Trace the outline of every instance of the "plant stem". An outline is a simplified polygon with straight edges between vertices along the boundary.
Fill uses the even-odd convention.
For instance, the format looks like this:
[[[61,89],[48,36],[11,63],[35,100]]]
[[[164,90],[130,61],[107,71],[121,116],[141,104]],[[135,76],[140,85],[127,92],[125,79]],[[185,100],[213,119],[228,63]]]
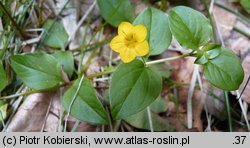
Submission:
[[[4,6],[2,2],[0,0],[0,10],[3,10],[3,13],[8,17],[11,22],[13,26],[14,27],[21,38],[22,39],[24,39],[24,34],[21,29],[20,29],[18,25],[14,19],[12,17]]]
[[[116,69],[111,69],[113,70],[109,70],[98,73],[92,74],[87,76],[87,78],[91,79],[97,77],[109,74],[113,73],[115,70]]]
[[[226,107],[228,116],[228,121],[229,131],[232,132],[233,131],[232,126],[232,119],[231,115],[230,106],[229,100],[228,93],[227,91],[224,91],[225,99],[226,103]]]
[[[215,4],[219,7],[224,9],[236,15],[244,22],[248,24],[250,24],[250,19],[240,13],[236,10],[235,10],[232,8],[222,4],[223,3],[220,3],[216,1],[215,0]]]
[[[82,84],[84,79],[84,75],[82,75],[82,76],[79,83],[78,87],[70,103],[66,117],[64,124],[64,132],[66,132],[68,119],[70,115],[72,107],[74,103],[79,92],[81,87],[82,87]]]
[[[209,12],[209,8],[207,0],[203,0],[204,5],[206,10],[207,10],[209,21],[210,19],[210,24],[212,25],[213,33],[213,38],[215,43],[218,44],[221,42],[217,36],[218,30],[215,19],[212,13],[213,12]]]
[[[10,99],[15,98],[21,96],[27,95],[35,93],[38,93],[42,91],[33,90],[29,90],[31,91],[28,91],[16,94],[7,96],[0,97],[0,100],[6,99]]]
[[[40,27],[42,25],[43,21],[43,6],[44,0],[40,0],[39,3],[39,5],[38,16],[39,14],[38,19],[38,26]]]
[[[165,58],[153,61],[147,62],[146,63],[147,66],[155,64],[162,63],[168,61],[179,59],[189,56],[191,56],[193,52],[190,53],[181,55],[173,57]]]
[[[149,65],[151,65],[161,63],[167,61],[175,60],[178,59],[193,55],[193,52],[186,54],[184,54],[179,56],[167,58],[162,59],[148,62],[146,62],[147,67]],[[20,96],[29,95],[35,93],[43,92],[47,90],[31,90],[29,91],[28,91],[21,93],[13,95],[6,96],[0,97],[0,101],[2,99],[10,99],[15,98]],[[109,70],[98,73],[93,74],[86,76],[87,78],[92,79],[96,77],[98,77],[103,75],[107,75],[112,73],[117,69],[112,69],[110,70]],[[57,87],[59,88],[66,85],[64,84],[60,85]]]
[[[1,97],[0,95],[0,100],[8,99],[12,99],[17,97],[22,96],[28,95],[36,93],[40,93],[45,92],[50,90],[30,90],[28,91],[27,91],[20,93],[12,95],[7,96],[3,96]],[[58,86],[57,86],[54,88],[53,89],[59,88],[64,86],[67,84],[65,83],[63,84],[62,84]]]
[[[153,124],[152,119],[150,107],[148,105],[147,110],[148,119],[151,133],[152,132],[154,132]]]
[[[240,28],[236,26],[234,26],[233,29],[234,30],[243,35],[250,39],[250,34],[247,32],[246,32]]]

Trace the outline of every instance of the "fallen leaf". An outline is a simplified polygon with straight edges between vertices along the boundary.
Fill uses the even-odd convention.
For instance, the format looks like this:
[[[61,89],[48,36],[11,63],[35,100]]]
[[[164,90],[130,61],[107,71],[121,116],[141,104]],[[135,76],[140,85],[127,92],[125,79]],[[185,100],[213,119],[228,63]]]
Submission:
[[[233,14],[223,9],[218,7],[214,7],[213,11],[214,17],[214,18],[216,21],[216,22],[218,29],[220,32],[222,36],[223,40],[230,37],[231,33],[231,32],[233,29],[233,27],[236,22],[237,17]]]
[[[19,108],[18,109],[16,113],[12,119],[6,130],[8,132],[37,132],[41,131],[43,124],[45,120],[47,110],[51,99],[55,96],[55,92],[47,92],[45,93],[40,93],[32,94],[26,97],[26,98]]]

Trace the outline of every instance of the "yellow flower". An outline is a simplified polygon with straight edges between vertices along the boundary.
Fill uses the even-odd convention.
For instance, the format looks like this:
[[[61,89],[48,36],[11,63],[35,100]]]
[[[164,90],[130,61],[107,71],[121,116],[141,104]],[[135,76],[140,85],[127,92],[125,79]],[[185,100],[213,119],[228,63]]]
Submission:
[[[120,53],[121,60],[125,63],[128,63],[135,59],[136,56],[145,56],[149,51],[149,47],[147,39],[146,41],[147,34],[147,30],[145,26],[143,25],[137,25],[133,26],[131,23],[127,22],[123,22],[119,25],[118,30],[118,35],[113,38],[110,43],[110,47],[116,52]]]

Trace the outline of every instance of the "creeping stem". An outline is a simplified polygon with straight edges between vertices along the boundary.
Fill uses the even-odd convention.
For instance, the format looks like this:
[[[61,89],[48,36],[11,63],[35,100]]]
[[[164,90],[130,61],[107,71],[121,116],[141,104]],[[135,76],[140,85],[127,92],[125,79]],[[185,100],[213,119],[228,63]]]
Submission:
[[[150,65],[162,63],[168,61],[179,59],[189,56],[193,56],[194,55],[194,51],[193,51],[190,53],[181,55],[173,57],[165,58],[153,61],[147,62],[146,61],[146,66],[149,66]],[[17,94],[13,95],[5,96],[0,97],[0,101],[2,99],[12,99],[17,97],[22,96],[28,95],[41,92],[45,92],[44,91],[38,90],[32,90],[24,92]],[[98,77],[103,75],[107,75],[112,73],[116,70],[114,69],[110,69],[112,70],[109,70],[98,73],[93,74],[86,76],[87,78],[92,79],[96,77]],[[58,88],[65,86],[67,84],[61,84],[63,85],[59,85]]]
[[[181,55],[173,57],[165,58],[161,59],[148,62],[146,62],[147,67],[149,65],[151,65],[161,63],[168,61],[179,59],[189,56],[192,56],[194,52],[193,50],[191,53]]]

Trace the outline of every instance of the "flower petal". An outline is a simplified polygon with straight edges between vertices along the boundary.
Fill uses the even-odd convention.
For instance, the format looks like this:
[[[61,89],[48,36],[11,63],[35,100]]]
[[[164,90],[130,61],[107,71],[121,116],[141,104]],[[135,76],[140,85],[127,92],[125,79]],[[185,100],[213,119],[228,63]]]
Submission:
[[[121,60],[125,63],[128,63],[135,59],[136,55],[136,54],[133,50],[126,48],[128,49],[126,49],[121,52],[120,53]]]
[[[131,23],[127,22],[123,22],[119,24],[118,29],[118,35],[121,35],[125,37],[128,33],[129,35],[129,33],[133,27]]]
[[[138,42],[141,42],[145,40],[147,36],[147,30],[145,26],[140,24],[138,25],[137,25],[134,27],[133,28],[132,33],[133,31],[134,35],[136,38]]]
[[[119,35],[115,37],[111,40],[110,45],[111,49],[115,51],[116,52],[121,52],[121,50],[123,50],[125,48],[124,43],[124,37]]]
[[[134,49],[138,57],[139,56],[144,56],[148,54],[149,52],[149,46],[147,40],[144,41],[140,43],[137,43],[137,44]]]

